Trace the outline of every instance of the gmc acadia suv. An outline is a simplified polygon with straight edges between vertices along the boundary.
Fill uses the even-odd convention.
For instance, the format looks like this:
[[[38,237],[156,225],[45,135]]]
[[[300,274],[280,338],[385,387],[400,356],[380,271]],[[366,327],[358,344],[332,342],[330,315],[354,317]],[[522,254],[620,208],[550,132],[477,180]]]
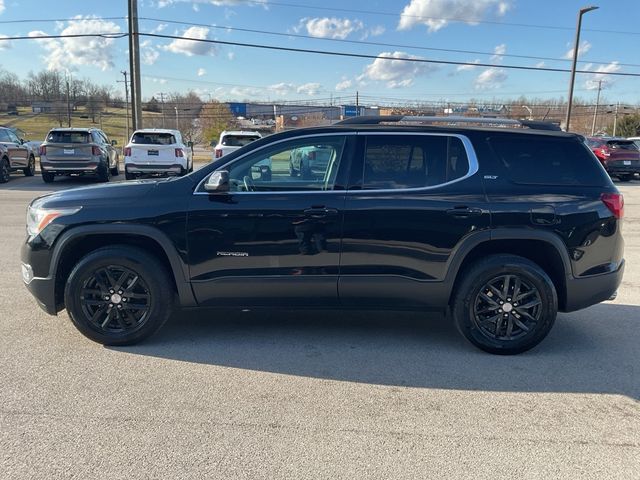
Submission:
[[[448,311],[462,334],[477,347],[493,353],[515,354],[533,347],[549,333],[558,311],[575,311],[612,298],[620,284],[624,268],[622,233],[623,198],[579,135],[550,131],[550,124],[480,119],[465,127],[460,124],[471,120],[436,117],[359,117],[332,126],[289,131],[262,138],[185,177],[87,187],[50,194],[32,201],[27,214],[28,237],[22,249],[23,281],[47,313],[55,314],[65,307],[74,325],[91,340],[110,345],[132,344],[150,336],[162,326],[176,307],[229,307],[410,309]],[[300,149],[330,150],[324,173],[305,178],[289,174],[289,155]]]

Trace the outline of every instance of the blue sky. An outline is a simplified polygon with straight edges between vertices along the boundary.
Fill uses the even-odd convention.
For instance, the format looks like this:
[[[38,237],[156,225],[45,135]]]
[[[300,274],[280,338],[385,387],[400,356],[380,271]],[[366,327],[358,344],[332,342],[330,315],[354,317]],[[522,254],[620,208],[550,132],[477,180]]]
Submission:
[[[316,100],[333,98],[335,102],[352,103],[357,90],[362,103],[444,100],[454,102],[470,99],[516,98],[521,95],[533,98],[558,98],[567,94],[569,74],[504,69],[505,65],[516,65],[570,68],[566,58],[573,45],[577,11],[587,3],[573,0],[336,0],[198,0],[139,0],[139,16],[150,20],[140,20],[140,32],[299,48],[336,51],[388,57],[410,57],[450,61],[492,63],[496,68],[431,64],[286,52],[158,38],[141,37],[143,97],[193,89],[204,99],[237,100]],[[640,77],[611,77],[596,72],[640,72],[640,2],[636,0],[599,1],[600,9],[584,15],[579,68],[595,72],[577,76],[576,95],[587,100],[595,99],[597,80],[603,80],[605,100],[640,103]],[[0,41],[0,68],[23,76],[43,68],[68,69],[78,78],[87,78],[122,89],[120,70],[128,70],[128,50],[127,39],[89,39]],[[42,34],[126,32],[127,1],[109,2],[92,0],[55,2],[55,8],[43,8],[43,0],[0,0],[0,32],[0,36],[28,35],[35,38]],[[75,19],[56,22],[2,23],[30,19]],[[424,48],[473,51],[482,53],[458,53]],[[508,55],[542,57],[546,59],[512,57]],[[336,41],[374,42],[378,45]],[[282,35],[245,31],[258,30]]]

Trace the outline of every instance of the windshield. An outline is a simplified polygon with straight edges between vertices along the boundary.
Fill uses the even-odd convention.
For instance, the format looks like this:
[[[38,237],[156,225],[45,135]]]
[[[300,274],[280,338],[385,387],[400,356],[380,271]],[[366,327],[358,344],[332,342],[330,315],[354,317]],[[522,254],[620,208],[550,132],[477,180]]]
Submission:
[[[171,145],[177,143],[173,134],[167,133],[138,132],[137,132],[132,136],[131,142],[135,144],[158,145]]]
[[[53,131],[48,134],[46,141],[53,143],[70,143],[75,144],[90,143],[90,136],[89,132],[67,131]]]

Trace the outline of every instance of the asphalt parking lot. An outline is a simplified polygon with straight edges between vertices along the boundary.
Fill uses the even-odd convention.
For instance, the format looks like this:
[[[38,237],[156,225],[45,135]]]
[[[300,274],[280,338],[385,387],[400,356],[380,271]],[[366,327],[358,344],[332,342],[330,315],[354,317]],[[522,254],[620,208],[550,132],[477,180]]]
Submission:
[[[361,312],[237,311],[175,315],[156,338],[137,347],[105,348],[80,336],[63,312],[56,318],[43,313],[21,283],[19,249],[24,237],[25,207],[32,198],[49,190],[84,185],[84,180],[59,180],[46,186],[38,176],[29,179],[15,174],[9,183],[0,186],[0,344],[0,478],[244,478],[249,479],[360,478],[595,478],[638,479],[640,461],[640,181],[618,185],[626,200],[625,232],[627,269],[618,299],[576,313],[561,314],[548,339],[531,351],[515,357],[491,356],[472,348],[443,318],[404,313]]]

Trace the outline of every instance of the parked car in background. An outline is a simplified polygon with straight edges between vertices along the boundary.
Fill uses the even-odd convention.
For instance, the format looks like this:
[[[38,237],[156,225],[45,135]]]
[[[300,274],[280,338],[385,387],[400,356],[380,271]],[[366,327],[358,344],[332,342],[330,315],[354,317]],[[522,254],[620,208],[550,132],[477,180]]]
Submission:
[[[146,175],[175,175],[179,176],[187,174],[193,170],[193,159],[191,143],[185,144],[181,134],[178,130],[162,129],[142,129],[134,132],[129,142],[124,148],[125,179],[132,179]]]
[[[636,143],[632,140],[623,138],[605,137],[586,137],[586,143],[599,160],[611,177],[616,177],[621,181],[629,181],[633,179],[636,174],[640,174],[640,149]]]
[[[494,128],[467,126],[469,121],[486,124],[488,119],[445,120],[446,125],[427,125],[443,117],[357,117],[332,126],[285,131],[259,140],[187,176],[163,181],[133,182],[56,192],[32,201],[27,212],[27,237],[22,249],[22,279],[47,313],[55,314],[65,307],[73,324],[88,338],[111,346],[139,342],[157,331],[177,307],[300,308],[408,309],[449,312],[459,331],[473,344],[491,353],[516,354],[536,346],[551,330],[558,311],[571,312],[612,298],[622,280],[625,262],[621,227],[625,200],[578,135],[550,130],[556,127],[541,122],[489,119]],[[333,150],[324,172],[308,180],[289,176],[286,166],[291,153],[301,148],[312,152],[319,146]],[[269,159],[285,166],[277,169],[256,168]]]
[[[221,158],[230,153],[263,137],[258,131],[223,131],[220,135],[219,141],[214,148],[213,160]]]
[[[328,145],[318,144],[319,145],[307,146],[295,149],[290,153],[289,162],[289,174],[293,177],[300,176],[304,179],[310,179],[317,175],[322,175],[326,170],[328,165],[331,160],[335,150]]]
[[[119,154],[115,147],[116,141],[110,141],[105,133],[101,130],[93,128],[54,128],[48,134],[44,142],[40,147],[40,162],[43,181],[47,183],[53,182],[56,175],[77,175],[81,176],[88,175],[97,177],[101,182],[107,182],[112,175],[119,175]]]
[[[34,176],[36,168],[35,161],[35,156],[32,150],[29,146],[23,139],[18,137],[13,129],[5,127],[0,127],[0,183],[5,183],[9,181],[11,172],[19,171],[23,172],[25,176]]]

